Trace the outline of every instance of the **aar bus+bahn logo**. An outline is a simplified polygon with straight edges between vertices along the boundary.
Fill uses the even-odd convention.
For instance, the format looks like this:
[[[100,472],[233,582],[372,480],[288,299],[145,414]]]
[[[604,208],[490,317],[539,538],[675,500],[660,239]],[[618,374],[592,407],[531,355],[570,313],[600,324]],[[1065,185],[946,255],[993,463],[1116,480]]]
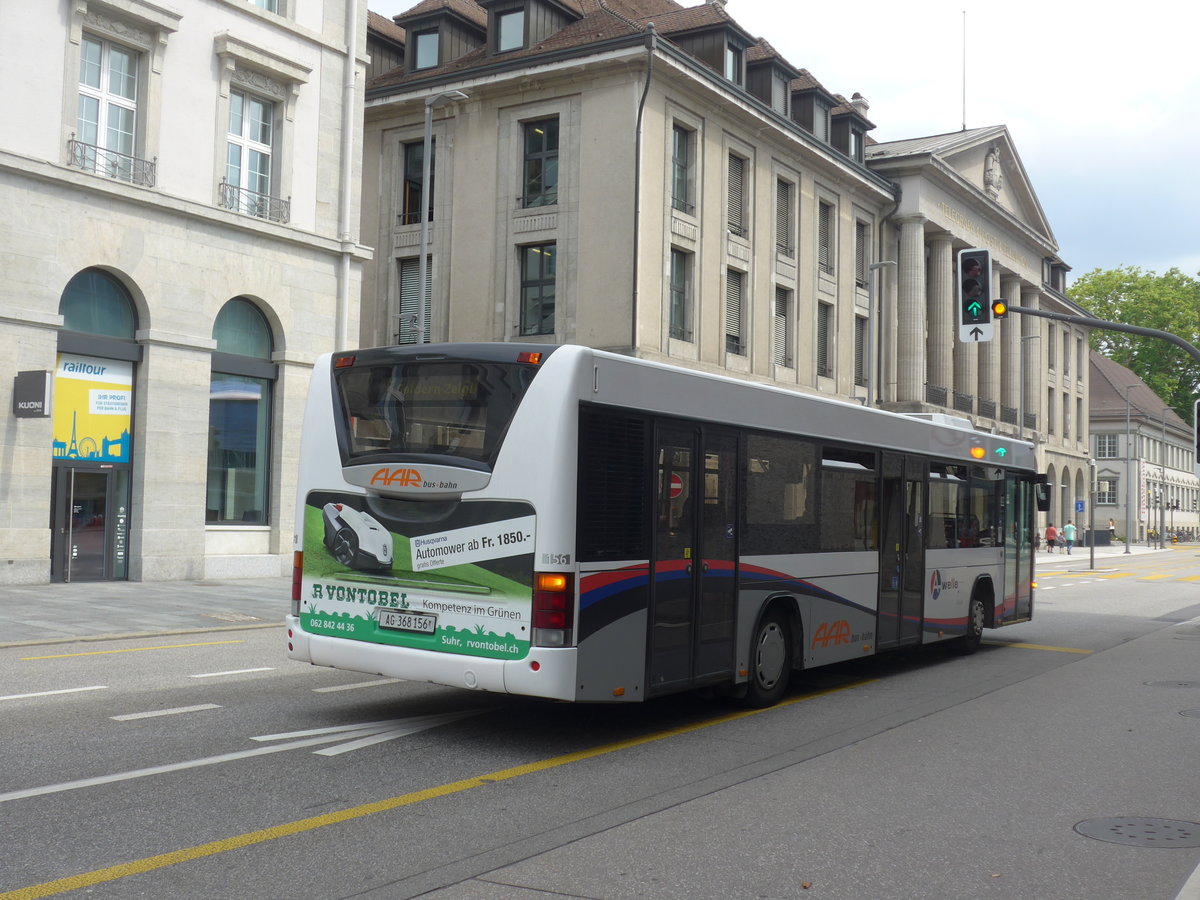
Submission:
[[[385,467],[376,471],[371,480],[371,485],[380,484],[390,487],[420,487],[423,483],[422,477],[419,470],[408,468],[389,468]]]
[[[823,622],[818,627],[812,640],[812,648],[827,648],[852,643],[853,639],[850,626],[848,620],[840,620],[831,623]]]

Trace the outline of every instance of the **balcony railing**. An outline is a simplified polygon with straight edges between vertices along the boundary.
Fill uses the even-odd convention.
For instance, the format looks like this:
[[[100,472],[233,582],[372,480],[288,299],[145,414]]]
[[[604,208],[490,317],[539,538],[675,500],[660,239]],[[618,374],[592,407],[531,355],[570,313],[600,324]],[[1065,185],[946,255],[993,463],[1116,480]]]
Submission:
[[[91,144],[76,140],[73,133],[68,141],[68,165],[79,168],[87,172],[143,186],[154,187],[156,180],[156,160],[146,160]]]
[[[290,197],[286,200],[246,189],[230,184],[223,177],[219,185],[219,204],[223,208],[286,225],[290,220]]]
[[[953,390],[953,410],[970,414],[974,412],[974,395],[963,393]]]
[[[996,419],[997,404],[991,400],[986,400],[981,398],[978,402],[978,415],[985,418]]]

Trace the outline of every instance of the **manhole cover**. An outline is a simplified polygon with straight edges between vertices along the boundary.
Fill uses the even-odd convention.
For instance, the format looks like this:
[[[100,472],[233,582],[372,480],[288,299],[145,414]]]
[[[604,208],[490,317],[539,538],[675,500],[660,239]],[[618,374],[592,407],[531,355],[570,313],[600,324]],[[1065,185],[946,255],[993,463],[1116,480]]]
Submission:
[[[1144,684],[1151,686],[1190,688],[1195,688],[1200,687],[1200,681],[1163,681],[1145,682]]]
[[[1074,830],[1083,836],[1110,843],[1149,848],[1200,848],[1200,823],[1154,818],[1130,817],[1116,817],[1081,821],[1074,826]]]

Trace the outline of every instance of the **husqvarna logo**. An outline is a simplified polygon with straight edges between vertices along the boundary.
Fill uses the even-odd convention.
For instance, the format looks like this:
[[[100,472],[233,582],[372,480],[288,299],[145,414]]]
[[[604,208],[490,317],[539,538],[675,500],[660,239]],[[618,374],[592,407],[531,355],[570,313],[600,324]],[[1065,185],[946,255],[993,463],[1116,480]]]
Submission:
[[[419,470],[408,468],[397,468],[393,469],[384,467],[376,471],[369,482],[373,485],[379,484],[390,487],[420,487],[422,483],[422,478]]]

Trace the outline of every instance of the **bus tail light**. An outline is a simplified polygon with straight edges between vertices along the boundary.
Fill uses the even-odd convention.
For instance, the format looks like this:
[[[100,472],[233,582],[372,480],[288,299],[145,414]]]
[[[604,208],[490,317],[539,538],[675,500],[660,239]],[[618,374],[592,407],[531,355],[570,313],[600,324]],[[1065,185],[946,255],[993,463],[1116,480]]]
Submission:
[[[300,616],[303,566],[303,551],[295,551],[293,555],[293,566],[291,600],[291,611],[293,616]]]
[[[574,579],[571,573],[535,573],[534,580],[532,621],[533,629],[533,643],[538,646],[561,647],[569,645],[573,623],[574,593]]]

